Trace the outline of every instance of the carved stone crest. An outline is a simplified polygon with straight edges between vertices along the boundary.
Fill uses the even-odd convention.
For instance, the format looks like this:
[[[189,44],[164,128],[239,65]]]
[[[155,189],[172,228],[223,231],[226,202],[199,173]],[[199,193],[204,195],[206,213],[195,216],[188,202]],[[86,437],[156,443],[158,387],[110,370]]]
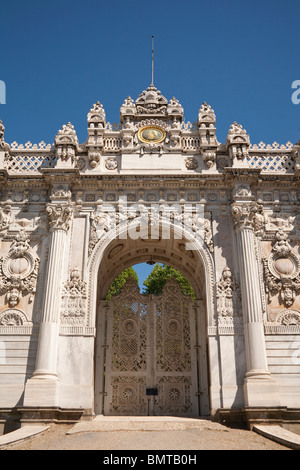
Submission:
[[[266,290],[269,302],[271,302],[273,296],[278,295],[279,304],[283,303],[286,307],[290,307],[294,303],[296,295],[300,294],[300,261],[299,256],[295,254],[289,242],[287,233],[280,230],[276,234],[275,242],[272,248],[272,251],[269,257],[263,259],[264,270],[266,281]]]
[[[34,257],[30,251],[29,239],[27,235],[24,231],[20,231],[11,245],[8,255],[4,258],[0,259],[1,268],[0,273],[0,293],[6,293],[6,300],[10,307],[15,307],[19,302],[22,296],[25,295],[30,294],[29,301],[33,301],[33,296],[36,291],[37,278],[39,266],[39,257]]]
[[[197,169],[198,165],[198,162],[196,158],[190,157],[186,159],[185,164],[186,168],[190,170],[194,170]]]
[[[106,169],[111,170],[115,170],[117,167],[118,166],[117,161],[115,158],[107,158],[105,162],[105,165]]]

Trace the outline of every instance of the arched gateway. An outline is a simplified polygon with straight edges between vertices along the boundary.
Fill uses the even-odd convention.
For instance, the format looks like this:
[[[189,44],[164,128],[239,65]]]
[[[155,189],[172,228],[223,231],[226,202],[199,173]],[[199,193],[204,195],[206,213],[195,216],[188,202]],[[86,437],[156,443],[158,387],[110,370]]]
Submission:
[[[199,234],[190,243],[179,229],[165,223],[162,216],[159,225],[151,226],[143,220],[127,225],[128,235],[124,237],[124,230],[111,242],[109,233],[99,242],[91,259],[91,273],[99,269],[96,300],[97,324],[95,376],[95,410],[96,414],[120,415],[163,415],[192,416],[209,415],[208,364],[207,347],[207,312],[211,312],[212,305],[206,306],[206,293],[211,291],[206,285],[206,278],[212,276],[212,259]],[[197,294],[197,301],[182,294],[179,284],[174,280],[170,280],[165,286],[160,296],[153,295],[149,296],[141,295],[135,282],[127,282],[119,295],[112,298],[107,306],[105,300],[108,287],[118,273],[130,265],[149,260],[168,263],[179,269],[189,278]],[[133,235],[138,233],[143,235],[140,239]],[[151,235],[155,226],[155,236]],[[92,274],[92,278],[98,278]]]
[[[300,239],[299,144],[252,145],[246,131],[236,121],[231,125],[225,143],[216,139],[215,112],[206,102],[201,105],[196,123],[184,122],[182,105],[174,98],[168,100],[151,84],[135,101],[128,97],[120,108],[120,124],[108,124],[103,106],[98,101],[88,112],[88,136],[86,142],[79,143],[74,126],[69,122],[59,130],[53,145],[5,143],[4,126],[0,121],[0,417],[3,428],[7,421],[79,420],[82,415],[109,414],[172,414],[180,416],[208,416],[224,419],[238,419],[251,424],[261,420],[298,423],[300,404],[300,370],[299,357],[300,331]],[[170,281],[160,296],[143,297],[130,283],[107,306],[105,300],[110,284],[123,269],[136,263],[153,261],[168,264],[179,270],[191,283],[196,295],[195,303],[183,296],[176,285]]]

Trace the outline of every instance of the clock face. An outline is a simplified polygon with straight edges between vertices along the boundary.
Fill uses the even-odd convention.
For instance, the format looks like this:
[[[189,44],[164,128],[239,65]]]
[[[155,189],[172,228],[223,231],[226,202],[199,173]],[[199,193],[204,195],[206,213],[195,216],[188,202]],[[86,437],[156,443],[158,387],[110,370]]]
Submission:
[[[162,142],[165,138],[166,135],[165,130],[158,126],[151,125],[143,127],[139,130],[138,135],[139,140],[146,143],[158,143]]]

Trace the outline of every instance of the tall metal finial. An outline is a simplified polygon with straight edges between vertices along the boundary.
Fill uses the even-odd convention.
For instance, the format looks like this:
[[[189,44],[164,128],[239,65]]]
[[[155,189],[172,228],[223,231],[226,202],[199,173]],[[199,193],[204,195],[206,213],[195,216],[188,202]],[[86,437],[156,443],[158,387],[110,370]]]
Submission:
[[[154,85],[154,37],[152,34],[152,80],[151,85]]]

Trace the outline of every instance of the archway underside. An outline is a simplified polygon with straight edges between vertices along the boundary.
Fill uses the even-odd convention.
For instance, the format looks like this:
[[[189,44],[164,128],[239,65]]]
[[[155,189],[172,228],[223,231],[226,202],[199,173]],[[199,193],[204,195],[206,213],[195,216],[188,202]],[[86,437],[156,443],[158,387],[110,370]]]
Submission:
[[[205,276],[203,262],[199,253],[194,250],[186,250],[186,244],[188,241],[183,238],[176,239],[172,232],[170,238],[164,239],[160,235],[158,239],[144,239],[140,238],[134,239],[128,237],[125,239],[116,239],[111,242],[104,252],[99,269],[98,280],[98,300],[105,300],[110,285],[118,274],[128,267],[140,263],[152,261],[170,265],[180,271],[190,282],[198,299],[205,300]]]

